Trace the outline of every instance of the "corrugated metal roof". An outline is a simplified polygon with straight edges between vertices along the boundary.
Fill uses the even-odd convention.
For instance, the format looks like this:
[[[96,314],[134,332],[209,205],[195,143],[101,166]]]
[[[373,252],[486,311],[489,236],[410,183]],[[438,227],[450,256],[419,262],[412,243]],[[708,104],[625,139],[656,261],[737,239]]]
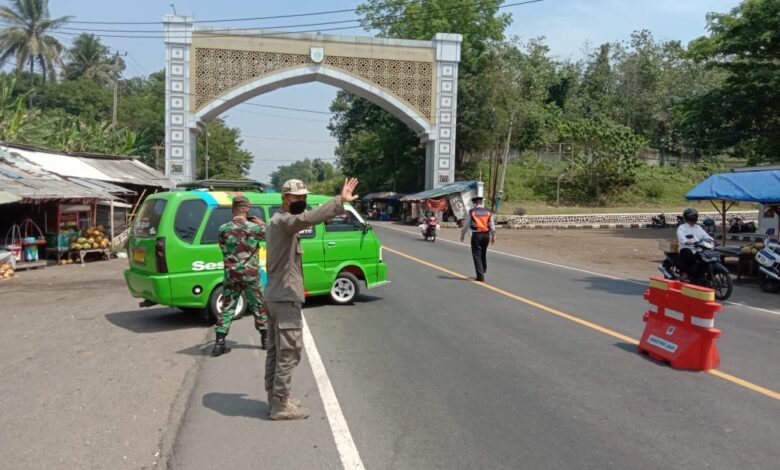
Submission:
[[[378,192],[366,194],[363,198],[365,200],[398,200],[405,196],[403,194],[390,191],[386,191],[384,192]]]
[[[107,181],[112,181],[111,177],[103,173],[74,157],[70,157],[66,155],[60,155],[29,150],[11,147],[1,147],[13,155],[20,156],[46,170],[61,176],[70,177],[77,177],[88,178]]]
[[[463,182],[458,182],[448,185],[414,194],[403,197],[401,201],[417,201],[425,199],[437,198],[456,193],[466,192],[477,187],[477,181],[461,181]]]
[[[49,172],[20,156],[7,152],[0,148],[0,191],[4,191],[26,199],[38,200],[43,199],[117,199],[104,188],[97,187],[93,185],[75,183],[53,173]]]
[[[93,190],[65,180],[53,180],[42,178],[24,178],[15,180],[10,178],[0,177],[0,191],[4,191],[18,196],[24,199],[40,200],[41,199],[117,199],[108,193]]]
[[[69,178],[70,181],[88,188],[93,189],[115,195],[122,196],[129,196],[136,195],[136,192],[108,182],[81,178]]]
[[[175,187],[175,183],[156,170],[135,159],[128,158],[124,159],[95,158],[81,156],[83,157],[72,157],[84,163],[105,174],[110,178],[106,181],[144,186],[154,186],[166,189],[170,189]]]
[[[31,164],[50,172],[67,177],[83,178],[114,183],[156,187],[170,189],[175,187],[175,183],[163,174],[144,164],[133,157],[115,156],[82,153],[72,154],[22,145],[1,144],[0,148],[12,154],[23,158]]]

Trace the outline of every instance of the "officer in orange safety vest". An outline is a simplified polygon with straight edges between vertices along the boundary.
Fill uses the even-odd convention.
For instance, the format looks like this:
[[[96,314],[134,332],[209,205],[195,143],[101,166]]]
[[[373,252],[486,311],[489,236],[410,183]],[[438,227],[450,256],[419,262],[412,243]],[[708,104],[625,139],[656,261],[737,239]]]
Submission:
[[[471,199],[475,207],[468,212],[464,223],[460,239],[463,243],[466,233],[471,230],[471,248],[476,274],[476,280],[480,282],[484,282],[487,269],[487,250],[490,243],[495,244],[496,236],[495,222],[491,211],[483,207],[484,198],[478,196]]]

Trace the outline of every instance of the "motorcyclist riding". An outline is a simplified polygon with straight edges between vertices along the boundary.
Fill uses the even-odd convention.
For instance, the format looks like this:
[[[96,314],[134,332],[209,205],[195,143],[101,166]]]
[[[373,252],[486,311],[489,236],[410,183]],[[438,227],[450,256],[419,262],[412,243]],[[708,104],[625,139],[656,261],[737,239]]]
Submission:
[[[433,211],[426,211],[422,222],[419,226],[421,233],[426,240],[430,237],[433,237],[434,239],[438,231],[438,219],[435,215]]]
[[[678,227],[677,234],[680,255],[679,262],[680,271],[688,274],[689,279],[693,279],[701,273],[694,272],[696,267],[696,254],[704,248],[696,245],[703,243],[712,244],[714,240],[702,227],[697,224],[698,220],[698,211],[694,208],[688,208],[683,213],[683,218],[686,222]]]

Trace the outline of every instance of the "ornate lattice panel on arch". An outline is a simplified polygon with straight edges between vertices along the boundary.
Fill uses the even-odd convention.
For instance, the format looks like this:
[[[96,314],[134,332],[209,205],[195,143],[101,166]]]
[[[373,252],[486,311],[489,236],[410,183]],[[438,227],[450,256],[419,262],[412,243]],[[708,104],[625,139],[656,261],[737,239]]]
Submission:
[[[433,64],[429,62],[396,60],[348,57],[326,56],[323,64],[349,73],[385,89],[408,104],[426,119],[431,122],[431,115],[433,88]]]
[[[302,54],[279,53],[205,48],[195,48],[195,109],[199,109],[233,88],[269,74],[312,63],[310,57]],[[366,58],[326,56],[322,65],[335,68],[383,88],[413,108],[428,121],[432,121],[433,64],[428,62]]]
[[[309,56],[301,54],[278,53],[251,51],[203,48],[196,48],[195,59],[195,108],[199,109],[226,92],[240,85],[273,72],[311,63]]]

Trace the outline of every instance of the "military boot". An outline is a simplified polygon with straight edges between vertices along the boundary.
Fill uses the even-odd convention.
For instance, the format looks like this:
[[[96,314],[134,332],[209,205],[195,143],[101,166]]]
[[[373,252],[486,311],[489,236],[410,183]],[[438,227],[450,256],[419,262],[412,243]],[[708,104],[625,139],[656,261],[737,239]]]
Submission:
[[[216,333],[216,338],[214,346],[211,353],[213,357],[217,357],[223,354],[230,353],[231,349],[226,343],[226,339],[227,333]]]
[[[268,404],[267,413],[270,417],[271,414],[273,401],[273,392],[271,391],[267,391],[267,402]],[[293,398],[288,398],[289,402],[296,407],[301,407],[302,403],[298,400]]]
[[[261,339],[260,348],[262,350],[268,350],[268,334],[267,330],[260,330],[260,335]]]
[[[302,406],[296,406],[290,398],[284,397],[273,396],[272,401],[271,416],[271,420],[296,420],[307,419],[310,415],[310,411]]]

